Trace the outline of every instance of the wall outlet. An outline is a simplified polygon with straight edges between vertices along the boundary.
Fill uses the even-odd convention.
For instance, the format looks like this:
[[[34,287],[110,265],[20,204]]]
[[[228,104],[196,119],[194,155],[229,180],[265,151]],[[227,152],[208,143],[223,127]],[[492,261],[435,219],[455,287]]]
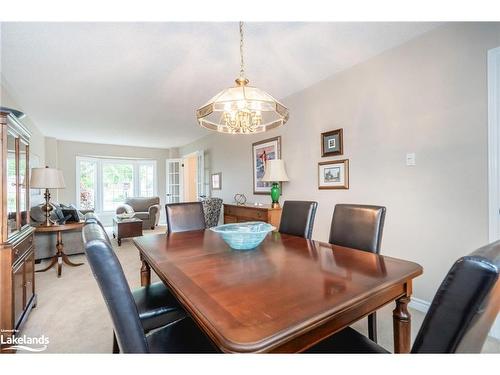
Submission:
[[[406,156],[406,165],[409,166],[415,166],[416,164],[416,154],[414,153],[407,153]]]

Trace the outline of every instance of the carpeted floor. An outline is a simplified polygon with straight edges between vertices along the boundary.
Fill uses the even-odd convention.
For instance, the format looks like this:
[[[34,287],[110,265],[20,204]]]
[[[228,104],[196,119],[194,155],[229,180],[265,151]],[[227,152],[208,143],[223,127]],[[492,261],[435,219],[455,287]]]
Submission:
[[[105,305],[97,285],[92,275],[84,255],[75,255],[70,258],[76,262],[85,262],[84,266],[76,267],[63,266],[62,276],[58,279],[54,268],[44,273],[36,273],[36,288],[38,296],[38,305],[32,312],[21,334],[33,337],[43,334],[51,340],[45,353],[111,353],[112,345],[112,325]],[[130,239],[123,239],[120,248],[113,239],[113,246],[121,262],[131,288],[140,287],[140,262],[137,250]],[[393,306],[389,305],[379,311],[378,316],[378,342],[387,349],[393,352],[392,323],[392,312]],[[410,309],[412,316],[412,340],[420,327],[423,317],[423,313]],[[500,353],[500,342],[489,337],[482,352],[495,353]],[[353,326],[362,333],[367,334],[367,322],[364,318]],[[155,231],[147,230],[144,235],[156,233],[165,233],[165,227],[160,226]],[[152,281],[158,281],[157,277],[152,272]],[[44,264],[38,264],[36,268],[41,269]],[[109,227],[108,233],[112,232]]]

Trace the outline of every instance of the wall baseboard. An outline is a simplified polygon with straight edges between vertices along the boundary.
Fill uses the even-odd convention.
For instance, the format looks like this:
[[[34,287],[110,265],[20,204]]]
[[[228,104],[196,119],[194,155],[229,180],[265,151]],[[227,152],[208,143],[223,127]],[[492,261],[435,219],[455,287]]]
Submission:
[[[412,297],[411,296],[411,300],[409,304],[409,307],[421,312],[426,313],[427,313],[428,310],[430,306],[429,302],[418,298]],[[489,336],[494,338],[498,340],[500,340],[500,314],[496,319],[489,333]]]
[[[411,297],[411,300],[409,304],[409,307],[421,312],[426,313],[427,313],[428,310],[430,306],[430,302],[420,299],[413,297]]]

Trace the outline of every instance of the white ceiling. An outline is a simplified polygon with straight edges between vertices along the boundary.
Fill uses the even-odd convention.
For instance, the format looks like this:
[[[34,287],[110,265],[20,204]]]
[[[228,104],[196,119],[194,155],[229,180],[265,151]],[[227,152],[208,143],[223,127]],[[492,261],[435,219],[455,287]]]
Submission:
[[[1,24],[1,73],[3,82],[11,91],[14,98],[45,135],[67,140],[152,147],[177,147],[203,136],[208,132],[198,126],[194,116],[195,109],[221,90],[232,85],[239,71],[239,39],[237,23],[5,23]],[[354,65],[436,27],[438,23],[247,23],[245,31],[245,55],[247,76],[252,84],[281,99],[337,72]]]

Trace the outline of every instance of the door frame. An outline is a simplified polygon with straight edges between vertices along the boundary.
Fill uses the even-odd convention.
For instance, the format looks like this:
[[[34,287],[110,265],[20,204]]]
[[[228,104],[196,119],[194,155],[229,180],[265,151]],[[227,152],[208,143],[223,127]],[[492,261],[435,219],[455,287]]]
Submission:
[[[199,200],[201,194],[207,196],[207,192],[205,188],[205,163],[204,156],[205,150],[198,150],[196,151],[190,152],[181,156],[183,163],[186,158],[197,157],[196,185],[196,195]],[[202,164],[201,168],[201,170],[199,166]],[[201,186],[201,191],[199,190]],[[201,163],[200,162],[201,159]]]
[[[183,158],[168,158],[165,162],[165,195],[166,203],[169,203],[169,195],[171,194],[170,190],[169,179],[169,162],[179,162],[179,202],[183,202],[184,194],[183,190],[184,188],[183,184],[184,176]]]
[[[488,177],[489,199],[489,241],[490,243],[500,239],[500,176],[499,172],[500,164],[500,46],[488,51],[487,65],[488,87]]]

